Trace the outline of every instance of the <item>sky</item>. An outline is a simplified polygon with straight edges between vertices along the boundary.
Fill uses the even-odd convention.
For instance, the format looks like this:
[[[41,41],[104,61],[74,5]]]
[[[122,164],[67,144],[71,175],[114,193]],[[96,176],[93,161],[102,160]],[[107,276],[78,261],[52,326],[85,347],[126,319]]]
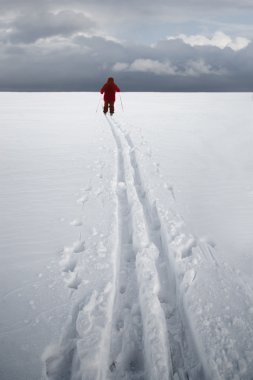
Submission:
[[[245,0],[91,0],[0,0],[0,91],[98,91],[109,76],[113,76],[122,91],[253,91],[253,0]]]

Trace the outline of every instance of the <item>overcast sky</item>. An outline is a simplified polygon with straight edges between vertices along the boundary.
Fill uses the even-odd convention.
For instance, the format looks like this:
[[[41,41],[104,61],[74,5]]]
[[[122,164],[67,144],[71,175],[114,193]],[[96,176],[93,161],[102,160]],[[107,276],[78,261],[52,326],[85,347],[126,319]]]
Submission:
[[[253,91],[253,0],[81,0],[0,0],[0,91],[12,90],[97,91],[108,76],[113,76],[123,91]]]

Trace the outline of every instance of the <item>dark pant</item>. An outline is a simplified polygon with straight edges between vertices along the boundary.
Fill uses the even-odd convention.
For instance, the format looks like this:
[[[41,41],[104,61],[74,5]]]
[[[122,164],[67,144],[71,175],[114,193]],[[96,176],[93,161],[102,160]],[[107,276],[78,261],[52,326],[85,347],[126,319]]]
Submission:
[[[109,102],[105,101],[104,103],[104,107],[103,112],[106,114],[108,112],[108,108],[109,108],[111,116],[114,112],[114,102]]]

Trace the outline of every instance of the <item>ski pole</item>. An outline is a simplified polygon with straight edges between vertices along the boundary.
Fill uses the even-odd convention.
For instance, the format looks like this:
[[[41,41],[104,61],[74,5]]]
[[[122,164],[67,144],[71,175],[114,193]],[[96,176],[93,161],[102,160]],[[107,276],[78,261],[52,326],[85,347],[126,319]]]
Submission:
[[[102,98],[102,96],[100,96],[98,104],[96,111],[97,114],[97,112]]]
[[[121,103],[122,111],[124,111],[123,105],[120,93],[119,95]]]

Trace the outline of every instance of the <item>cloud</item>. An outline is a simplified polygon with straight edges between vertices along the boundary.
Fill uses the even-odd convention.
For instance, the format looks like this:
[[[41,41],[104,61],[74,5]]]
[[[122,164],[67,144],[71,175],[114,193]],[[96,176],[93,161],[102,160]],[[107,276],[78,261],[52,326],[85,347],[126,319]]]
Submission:
[[[242,37],[237,37],[233,38],[220,31],[216,31],[212,37],[207,37],[203,35],[192,35],[188,36],[184,34],[180,34],[176,36],[171,36],[166,39],[170,40],[174,40],[179,39],[193,47],[194,46],[213,46],[217,47],[221,49],[228,47],[235,51],[241,50],[249,45],[250,41],[249,39]]]
[[[131,64],[123,63],[119,62],[114,65],[112,69],[117,72],[123,71],[138,72],[150,72],[159,75],[175,75],[176,71],[176,68],[175,68],[171,65],[169,61],[165,62],[159,62],[158,60],[146,59],[135,59]]]
[[[124,71],[135,72],[141,72],[152,73],[157,75],[176,76],[185,76],[196,77],[202,75],[224,75],[227,71],[224,69],[214,69],[211,65],[206,63],[203,59],[187,61],[184,65],[178,66],[173,65],[170,61],[160,62],[156,60],[146,59],[136,59],[130,64],[119,62],[114,65],[112,69],[116,72]]]
[[[215,68],[211,65],[207,63],[202,59],[200,59],[196,61],[190,61],[186,63],[185,68],[184,75],[186,76],[190,76],[197,77],[203,75],[207,75],[211,76],[215,75],[216,76],[226,75],[228,73],[226,68]]]
[[[69,1],[65,0],[44,0],[43,2],[40,0],[22,0],[22,2],[19,0],[0,0],[0,9],[3,11],[7,9],[27,8],[36,7],[51,7],[58,8],[70,6],[89,9],[101,8],[99,9],[109,9],[109,11],[116,8],[120,11],[127,11],[133,13],[139,12],[139,13],[155,11],[159,13],[159,9],[185,8],[206,9],[208,10],[213,9],[218,11],[223,8],[226,9],[241,9],[243,8],[252,9],[253,5],[251,0],[240,0],[240,3],[236,0],[214,0],[211,2],[208,0],[178,0],[176,3],[172,0],[156,0],[156,3],[152,0],[128,0],[127,2],[124,0],[107,0],[106,2],[103,0],[73,0]]]
[[[56,13],[43,11],[29,14],[30,15],[24,14],[19,15],[5,25],[6,30],[5,37],[8,41],[14,44],[25,43],[32,43],[42,38],[46,38],[56,36],[70,36],[75,33],[91,31],[95,24],[92,20],[83,13],[70,10],[64,10]]]
[[[166,34],[183,33],[187,35],[192,34],[198,34],[195,32],[213,32],[213,28],[212,23],[217,23],[214,29],[218,29],[224,22],[228,24],[228,31],[234,30],[237,23],[247,24],[243,20],[248,18],[248,26],[252,25],[252,21],[253,4],[252,0],[176,0],[127,0],[42,0],[0,0],[0,17],[8,17],[22,13],[27,15],[26,19],[29,24],[29,16],[34,13],[56,13],[68,9],[72,11],[89,15],[96,23],[97,29],[105,35],[112,35],[116,38],[127,40],[144,42],[148,41],[151,43],[160,38],[165,38]],[[251,27],[248,32],[248,37],[253,37],[253,28]],[[162,32],[158,37],[159,30]]]
[[[222,7],[229,10],[239,8],[238,2],[234,0],[215,0],[211,2],[195,0],[179,0],[175,3],[170,0],[160,0],[156,2],[148,0],[110,0],[106,1],[96,0],[17,0],[0,1],[0,90],[57,90],[66,91],[99,89],[105,78],[111,75],[115,76],[123,90],[134,91],[222,91],[253,90],[253,71],[252,67],[253,49],[250,36],[234,30],[231,34],[226,28],[226,33],[219,28],[211,31],[205,28],[205,17],[219,13]],[[239,7],[250,10],[252,1],[242,0]]]
[[[42,39],[32,44],[12,45],[0,44],[0,90],[38,90],[85,91],[98,90],[107,76],[113,75],[124,91],[244,91],[253,89],[252,63],[253,55],[253,43],[249,44],[246,48],[236,51],[229,48],[221,49],[214,46],[191,46],[180,40],[163,40],[153,46],[125,44],[109,40],[103,37],[79,35],[74,34],[70,37],[56,37],[48,39]]]

